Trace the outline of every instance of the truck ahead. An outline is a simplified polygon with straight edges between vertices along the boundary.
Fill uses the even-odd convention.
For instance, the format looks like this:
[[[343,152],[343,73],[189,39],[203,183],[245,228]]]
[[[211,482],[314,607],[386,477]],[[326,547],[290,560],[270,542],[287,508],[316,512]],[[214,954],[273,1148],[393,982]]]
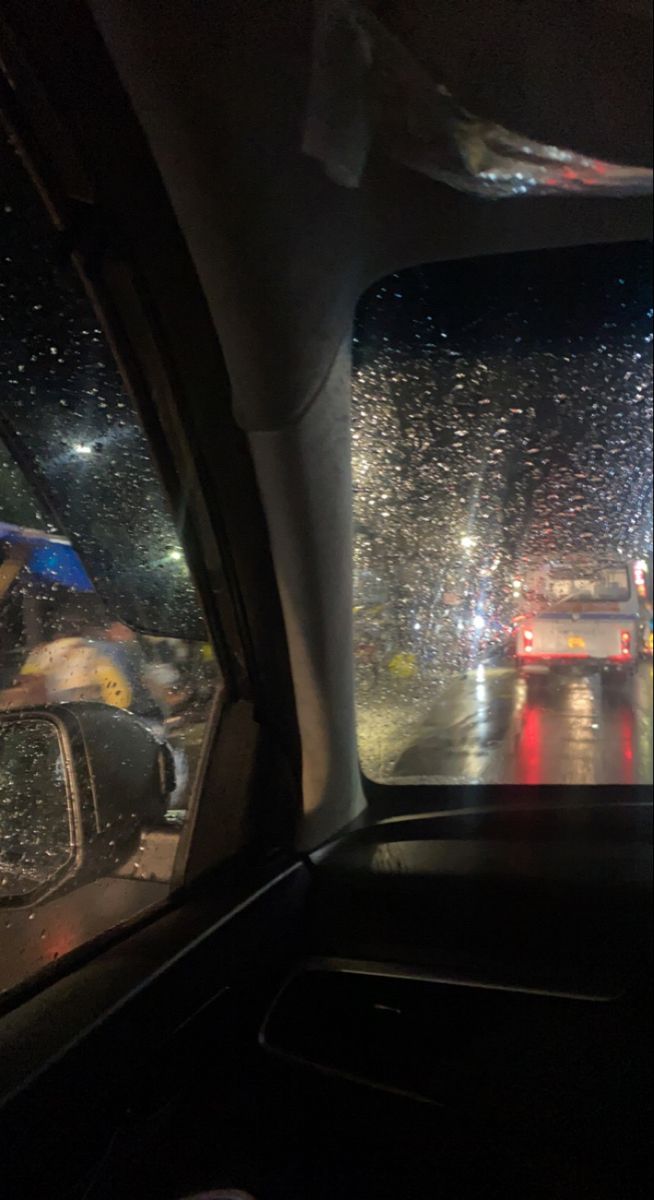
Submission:
[[[521,670],[526,675],[546,674],[552,671],[580,668],[627,676],[634,672],[641,654],[642,644],[642,616],[632,563],[616,560],[597,563],[568,562],[550,565],[541,576],[538,590],[529,595],[528,611],[518,619],[516,633],[516,657]]]

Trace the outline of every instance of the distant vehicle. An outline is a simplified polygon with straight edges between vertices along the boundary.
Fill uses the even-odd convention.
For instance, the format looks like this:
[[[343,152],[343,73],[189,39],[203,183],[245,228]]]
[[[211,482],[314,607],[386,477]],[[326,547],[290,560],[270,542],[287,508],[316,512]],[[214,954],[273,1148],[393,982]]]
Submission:
[[[527,675],[546,674],[551,671],[577,667],[627,676],[634,671],[641,653],[641,634],[642,622],[632,569],[627,562],[613,561],[595,565],[584,563],[569,563],[551,566],[541,580],[542,593],[531,597],[531,611],[518,620],[516,634],[516,658],[522,672]]]

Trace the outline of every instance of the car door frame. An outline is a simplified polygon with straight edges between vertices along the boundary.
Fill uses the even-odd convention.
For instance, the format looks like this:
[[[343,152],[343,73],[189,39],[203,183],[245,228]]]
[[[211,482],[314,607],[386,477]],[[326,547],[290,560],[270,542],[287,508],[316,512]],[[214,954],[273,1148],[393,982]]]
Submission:
[[[3,1000],[3,1009],[25,1014],[24,1035],[29,1036],[29,1001],[42,992],[45,1003],[63,977],[83,991],[83,970],[117,942],[125,941],[127,959],[132,939],[207,886],[217,899],[205,921],[208,927],[230,907],[223,885],[236,861],[255,892],[262,864],[273,879],[297,860],[293,848],[295,825],[301,807],[299,738],[285,632],[265,520],[246,439],[233,418],[226,366],[201,288],[154,161],[86,6],[78,1],[45,11],[30,0],[24,5],[8,3],[0,19],[0,121],[32,177],[56,229],[62,256],[81,276],[140,417],[195,580],[224,679],[223,693],[213,707],[210,730],[167,902],[63,958]]]

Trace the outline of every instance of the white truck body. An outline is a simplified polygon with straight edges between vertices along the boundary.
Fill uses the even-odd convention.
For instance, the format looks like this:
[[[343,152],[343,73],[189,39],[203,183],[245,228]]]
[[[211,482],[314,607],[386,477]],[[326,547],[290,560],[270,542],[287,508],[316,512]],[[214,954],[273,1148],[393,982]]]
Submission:
[[[516,634],[516,656],[523,673],[540,674],[567,667],[582,666],[588,669],[605,669],[627,673],[633,670],[640,653],[640,615],[631,566],[621,561],[596,566],[568,564],[551,567],[545,577],[542,593],[533,599],[531,611],[519,619]]]

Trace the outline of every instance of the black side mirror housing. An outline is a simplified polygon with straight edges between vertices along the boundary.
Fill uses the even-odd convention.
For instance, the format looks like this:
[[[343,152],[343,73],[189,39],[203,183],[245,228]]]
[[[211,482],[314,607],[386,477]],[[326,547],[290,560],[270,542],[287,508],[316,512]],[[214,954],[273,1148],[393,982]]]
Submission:
[[[0,713],[0,905],[27,905],[113,871],[136,848],[143,828],[163,823],[168,799],[176,783],[172,752],[139,718],[126,711],[100,703],[80,702]]]

